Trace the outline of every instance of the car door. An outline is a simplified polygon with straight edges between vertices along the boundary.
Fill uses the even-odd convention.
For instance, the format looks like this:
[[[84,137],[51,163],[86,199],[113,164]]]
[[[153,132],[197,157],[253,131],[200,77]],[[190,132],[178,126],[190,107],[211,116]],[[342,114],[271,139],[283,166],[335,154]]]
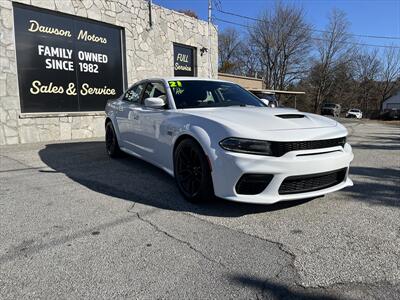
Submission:
[[[140,83],[133,86],[125,92],[121,99],[116,118],[120,135],[120,140],[121,146],[135,152],[136,148],[132,142],[135,140],[135,123],[137,119],[137,110],[140,105],[140,100],[144,90],[146,83]]]
[[[163,154],[167,145],[165,140],[166,136],[166,129],[162,126],[169,113],[168,108],[168,101],[166,92],[166,88],[163,82],[159,81],[150,81],[146,86],[137,113],[138,114],[135,132],[136,143],[140,146],[140,155],[147,158],[153,162],[164,166]],[[164,100],[166,104],[166,106],[162,108],[153,108],[145,106],[145,99],[151,97],[158,97]]]

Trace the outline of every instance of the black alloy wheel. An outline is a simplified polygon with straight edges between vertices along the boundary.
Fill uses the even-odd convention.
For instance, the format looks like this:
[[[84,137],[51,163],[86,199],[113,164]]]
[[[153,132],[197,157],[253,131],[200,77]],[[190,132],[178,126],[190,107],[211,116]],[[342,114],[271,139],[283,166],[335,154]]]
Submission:
[[[188,201],[197,203],[213,199],[215,197],[214,194],[210,168],[208,160],[201,147],[197,142],[191,139],[185,139],[177,146],[174,155],[174,172],[176,181],[179,189],[183,195]]]
[[[121,151],[119,147],[116,135],[111,121],[110,121],[106,123],[105,132],[105,138],[107,154],[112,158],[116,158],[121,156]]]

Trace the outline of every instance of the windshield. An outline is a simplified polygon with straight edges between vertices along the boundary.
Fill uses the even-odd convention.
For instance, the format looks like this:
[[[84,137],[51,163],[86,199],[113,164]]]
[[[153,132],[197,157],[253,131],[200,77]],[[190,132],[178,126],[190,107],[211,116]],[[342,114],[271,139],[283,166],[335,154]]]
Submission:
[[[168,82],[174,98],[175,104],[178,109],[191,108],[216,107],[227,106],[254,106],[261,107],[265,106],[258,98],[238,85],[237,84],[215,81],[197,80],[189,81],[191,80],[183,81],[170,81]]]
[[[336,106],[336,104],[325,104],[324,107],[327,108],[335,108]]]
[[[359,110],[357,109],[351,109],[350,112],[359,112]]]

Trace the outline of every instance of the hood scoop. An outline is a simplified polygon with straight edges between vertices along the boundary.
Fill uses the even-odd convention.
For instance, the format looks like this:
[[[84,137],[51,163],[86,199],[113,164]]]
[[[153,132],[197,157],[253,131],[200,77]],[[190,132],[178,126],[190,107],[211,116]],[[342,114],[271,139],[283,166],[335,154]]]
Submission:
[[[301,114],[281,114],[277,115],[274,116],[284,119],[297,119],[304,118],[305,116]]]

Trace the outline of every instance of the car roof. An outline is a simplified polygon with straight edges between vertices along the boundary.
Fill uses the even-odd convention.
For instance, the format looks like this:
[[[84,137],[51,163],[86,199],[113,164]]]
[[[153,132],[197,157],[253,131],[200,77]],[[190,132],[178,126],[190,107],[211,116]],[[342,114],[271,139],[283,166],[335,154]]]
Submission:
[[[159,81],[167,81],[165,82],[172,81],[206,81],[223,82],[227,82],[232,83],[232,82],[224,80],[215,79],[211,78],[195,77],[152,77],[154,78],[149,78],[141,80],[142,81],[147,80],[153,81],[151,80]]]

